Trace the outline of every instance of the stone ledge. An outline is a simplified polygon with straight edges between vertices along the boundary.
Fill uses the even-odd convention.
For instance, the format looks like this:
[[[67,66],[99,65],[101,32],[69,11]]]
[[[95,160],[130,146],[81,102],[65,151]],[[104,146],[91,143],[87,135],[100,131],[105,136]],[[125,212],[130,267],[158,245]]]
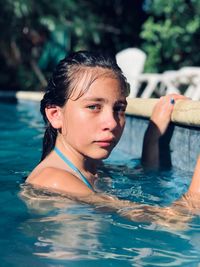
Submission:
[[[42,97],[43,97],[43,93],[41,92],[32,92],[20,91],[16,93],[17,100],[18,99],[30,100],[37,101],[41,101]]]
[[[16,99],[16,100],[21,99],[25,100],[40,101],[42,99],[43,93],[41,92],[22,91],[16,91],[18,92],[12,91],[0,91],[0,99],[11,99],[9,100]]]
[[[200,127],[200,101],[184,100],[180,100],[175,103],[175,105],[174,110],[172,114],[172,121],[177,124],[191,126]],[[150,118],[153,109],[158,100],[159,99],[153,98],[148,99],[140,98],[129,98],[128,101],[128,105],[126,113],[129,115],[131,115],[139,117]]]

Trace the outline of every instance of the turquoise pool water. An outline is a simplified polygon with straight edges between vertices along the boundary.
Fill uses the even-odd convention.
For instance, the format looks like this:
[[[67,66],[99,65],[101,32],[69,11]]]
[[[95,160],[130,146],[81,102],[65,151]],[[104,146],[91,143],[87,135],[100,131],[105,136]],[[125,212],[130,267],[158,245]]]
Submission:
[[[158,226],[150,222],[134,222],[122,217],[116,213],[96,208],[90,205],[82,204],[68,200],[51,200],[45,199],[41,200],[25,201],[19,197],[20,189],[23,179],[36,164],[40,157],[43,126],[39,112],[39,103],[22,101],[18,104],[0,104],[1,119],[0,124],[0,165],[0,205],[1,209],[0,226],[0,267],[23,267],[36,266],[40,267],[53,266],[62,267],[99,266],[184,266],[195,267],[200,266],[200,217],[196,216],[188,224],[187,229],[177,230]],[[178,170],[164,171],[158,174],[151,173],[147,175],[137,168],[138,160],[116,150],[105,163],[109,170],[98,184],[99,188],[124,199],[150,204],[167,205],[180,196],[186,190],[192,174]]]

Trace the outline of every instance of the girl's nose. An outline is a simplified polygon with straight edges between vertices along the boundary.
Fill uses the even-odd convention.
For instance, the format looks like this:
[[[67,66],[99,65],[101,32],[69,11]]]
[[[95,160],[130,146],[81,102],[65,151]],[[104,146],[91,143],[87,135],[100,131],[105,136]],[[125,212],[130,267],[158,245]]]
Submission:
[[[104,115],[103,120],[103,128],[104,130],[108,130],[112,131],[113,130],[117,127],[119,122],[117,121],[117,117],[115,115],[113,111],[108,111],[110,112],[106,112]]]

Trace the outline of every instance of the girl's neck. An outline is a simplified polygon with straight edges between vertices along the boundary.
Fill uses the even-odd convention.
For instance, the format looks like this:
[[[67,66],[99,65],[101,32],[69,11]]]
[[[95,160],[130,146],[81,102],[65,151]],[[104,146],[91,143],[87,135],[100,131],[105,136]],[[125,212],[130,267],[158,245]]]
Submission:
[[[73,163],[81,172],[85,173],[86,176],[91,177],[97,177],[97,171],[98,167],[101,162],[101,161],[85,157],[85,156],[79,153],[75,150],[70,145],[66,143],[62,135],[60,133],[57,138],[55,146],[71,161],[73,162]]]

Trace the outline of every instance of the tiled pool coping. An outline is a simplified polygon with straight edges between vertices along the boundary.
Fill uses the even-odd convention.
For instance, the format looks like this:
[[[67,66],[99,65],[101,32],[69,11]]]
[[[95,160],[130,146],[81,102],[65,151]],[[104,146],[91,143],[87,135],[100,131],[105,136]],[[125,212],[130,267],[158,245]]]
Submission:
[[[170,148],[172,165],[181,169],[186,170],[193,171],[197,157],[200,153],[200,101],[184,100],[179,100],[175,105],[172,116],[173,126],[173,133],[169,144]],[[145,131],[154,106],[158,99],[149,99],[135,98],[133,99],[128,99],[127,120],[125,130],[119,145],[120,149],[126,153],[133,155],[134,159],[136,157],[140,158],[142,149],[143,136]],[[4,92],[0,91],[0,99],[5,99],[16,100],[20,99],[36,101],[40,101],[43,95],[43,92],[26,92],[22,91],[14,92]]]

